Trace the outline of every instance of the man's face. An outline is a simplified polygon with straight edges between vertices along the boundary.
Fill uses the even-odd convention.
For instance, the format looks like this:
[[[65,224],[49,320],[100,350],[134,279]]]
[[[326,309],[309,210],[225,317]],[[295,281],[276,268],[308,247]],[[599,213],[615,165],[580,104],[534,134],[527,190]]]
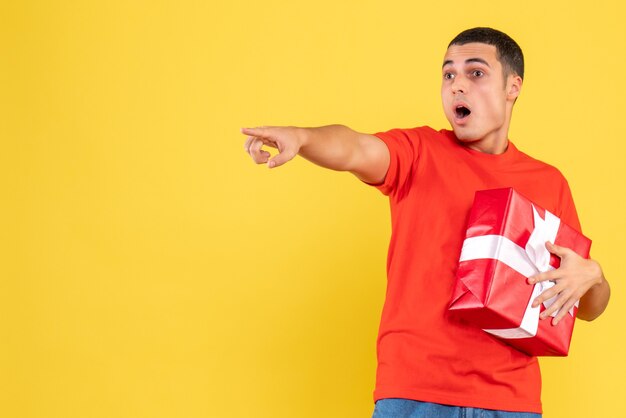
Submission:
[[[497,60],[496,46],[480,43],[469,43],[464,45],[453,45],[449,47],[444,58],[444,64],[442,68],[442,87],[441,92],[444,112],[458,139],[464,142],[494,144],[503,143],[507,138],[512,107],[521,87],[521,78],[510,74],[505,82],[502,64]]]

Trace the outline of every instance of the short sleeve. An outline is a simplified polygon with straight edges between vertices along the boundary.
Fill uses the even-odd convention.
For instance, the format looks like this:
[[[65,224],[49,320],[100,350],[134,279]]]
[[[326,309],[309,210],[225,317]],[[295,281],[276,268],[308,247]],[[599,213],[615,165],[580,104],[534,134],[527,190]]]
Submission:
[[[380,132],[373,134],[385,143],[390,153],[390,163],[384,181],[378,184],[365,183],[375,187],[380,190],[383,194],[388,196],[396,193],[407,185],[413,174],[419,157],[420,137],[419,133],[417,129],[400,129],[396,128],[385,132]]]

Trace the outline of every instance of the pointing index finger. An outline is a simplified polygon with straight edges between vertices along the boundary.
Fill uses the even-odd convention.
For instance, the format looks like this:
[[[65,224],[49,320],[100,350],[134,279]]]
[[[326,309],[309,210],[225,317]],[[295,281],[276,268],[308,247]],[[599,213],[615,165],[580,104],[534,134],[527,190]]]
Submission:
[[[241,128],[241,132],[244,134],[259,137],[269,137],[268,127],[258,127],[256,128]]]

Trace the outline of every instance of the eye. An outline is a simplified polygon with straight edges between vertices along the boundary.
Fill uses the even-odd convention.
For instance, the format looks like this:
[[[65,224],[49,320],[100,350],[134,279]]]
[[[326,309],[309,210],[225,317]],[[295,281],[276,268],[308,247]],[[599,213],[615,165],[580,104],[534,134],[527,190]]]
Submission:
[[[471,72],[472,76],[477,77],[482,77],[484,74],[484,72],[480,70],[475,70]]]
[[[454,74],[447,72],[449,73],[444,73],[443,78],[446,80],[450,80],[454,78]]]

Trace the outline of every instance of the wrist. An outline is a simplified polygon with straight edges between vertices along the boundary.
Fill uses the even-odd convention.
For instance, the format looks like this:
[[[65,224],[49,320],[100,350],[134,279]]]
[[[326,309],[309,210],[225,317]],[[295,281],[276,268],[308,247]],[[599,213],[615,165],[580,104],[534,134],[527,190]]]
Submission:
[[[295,133],[295,137],[297,138],[298,145],[298,149],[302,149],[310,143],[310,129],[306,128],[294,127],[296,131]]]
[[[594,282],[592,286],[593,287],[598,287],[602,284],[604,280],[604,276],[600,265],[597,261],[590,259],[591,264],[592,274],[594,278]]]

